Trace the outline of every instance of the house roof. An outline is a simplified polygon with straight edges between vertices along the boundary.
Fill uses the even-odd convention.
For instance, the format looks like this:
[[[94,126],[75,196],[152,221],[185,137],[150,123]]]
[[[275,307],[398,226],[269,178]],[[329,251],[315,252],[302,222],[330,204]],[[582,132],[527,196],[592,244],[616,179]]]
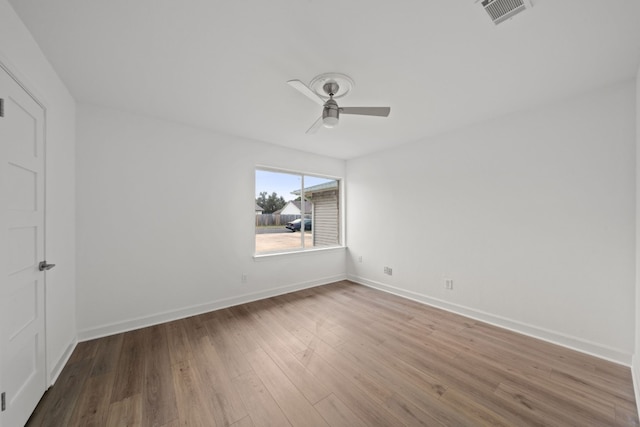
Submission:
[[[255,210],[258,211],[264,211],[264,209],[258,205],[256,203],[255,206]]]
[[[307,194],[335,189],[337,189],[338,185],[338,181],[333,180],[329,182],[311,186],[304,188],[304,192]],[[297,195],[300,195],[300,190],[295,190],[290,193]]]
[[[274,214],[280,214],[289,204],[293,204],[297,209],[301,211],[301,203],[298,199],[294,201],[288,201],[286,205],[281,209],[277,211],[274,212]],[[311,213],[312,211],[313,204],[309,200],[305,201],[304,209],[305,213]]]
[[[329,2],[330,20],[323,11],[326,2],[263,0],[188,2],[42,0],[8,0],[79,104],[93,104],[342,159],[351,159],[436,135],[518,111],[526,110],[635,77],[640,61],[640,1],[614,1],[576,0],[550,1],[532,0],[533,7],[495,26],[479,1],[417,1],[409,2],[369,1]],[[296,78],[308,85],[315,76],[332,71],[347,73],[356,83],[347,97],[336,99],[340,106],[391,106],[389,118],[341,115],[339,126],[309,135],[304,133],[323,110],[284,82]]]

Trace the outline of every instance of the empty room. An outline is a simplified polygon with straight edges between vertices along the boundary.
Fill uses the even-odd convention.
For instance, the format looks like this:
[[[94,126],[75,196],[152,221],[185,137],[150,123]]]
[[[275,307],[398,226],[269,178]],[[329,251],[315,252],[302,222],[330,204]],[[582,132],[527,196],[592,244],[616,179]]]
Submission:
[[[0,288],[0,427],[35,426],[637,426],[640,371],[639,189],[640,97],[640,0],[557,0],[354,1],[313,0],[161,1],[0,0],[0,240],[3,246]]]

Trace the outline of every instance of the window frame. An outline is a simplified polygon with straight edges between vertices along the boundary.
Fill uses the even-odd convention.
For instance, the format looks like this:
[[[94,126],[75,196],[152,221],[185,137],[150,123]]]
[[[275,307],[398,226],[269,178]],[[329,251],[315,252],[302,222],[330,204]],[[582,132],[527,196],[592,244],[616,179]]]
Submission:
[[[342,250],[346,248],[345,241],[346,236],[345,227],[345,208],[344,185],[344,178],[339,176],[312,172],[303,172],[299,170],[277,167],[261,165],[256,165],[253,170],[253,180],[254,184],[253,193],[253,202],[255,202],[257,190],[256,173],[260,171],[293,175],[299,176],[301,184],[300,190],[302,201],[304,198],[304,190],[306,186],[305,181],[305,177],[310,177],[337,181],[338,200],[338,216],[336,225],[338,228],[338,244],[334,245],[316,247],[312,245],[308,247],[304,247],[304,233],[301,233],[301,239],[302,247],[296,248],[290,248],[279,250],[260,252],[257,251],[256,242],[256,222],[254,217],[253,226],[253,255],[254,259],[296,255],[325,251]],[[312,240],[314,237],[315,230],[312,226]],[[308,213],[313,215],[313,212]]]

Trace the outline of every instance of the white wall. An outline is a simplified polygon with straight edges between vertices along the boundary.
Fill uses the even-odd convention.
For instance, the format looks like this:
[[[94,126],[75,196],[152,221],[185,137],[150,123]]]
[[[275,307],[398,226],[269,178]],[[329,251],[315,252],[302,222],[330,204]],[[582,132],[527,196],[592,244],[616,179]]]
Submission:
[[[25,27],[6,0],[0,0],[0,62],[21,80],[46,108],[46,203],[47,207],[46,228],[46,255],[48,261],[57,264],[56,268],[47,273],[46,286],[46,305],[47,369],[50,383],[58,375],[75,344],[76,332],[75,301],[75,102]]]
[[[81,339],[108,334],[284,292],[344,278],[346,269],[344,249],[330,251],[254,259],[254,170],[256,165],[270,166],[312,173],[344,177],[345,162],[239,138],[93,106],[79,105],[77,118],[78,280],[78,325]],[[243,272],[248,275],[248,283],[240,283]]]
[[[635,111],[636,123],[636,205],[635,209],[636,227],[636,272],[635,305],[636,309],[635,318],[635,348],[632,364],[632,371],[634,383],[634,388],[636,396],[636,402],[640,402],[640,309],[640,216],[640,168],[638,167],[640,164],[640,68],[639,68],[636,81],[636,107]]]
[[[355,280],[627,364],[634,350],[635,188],[635,83],[630,81],[530,111],[516,113],[441,136],[347,162],[347,242],[349,247],[348,274]],[[454,279],[453,291],[444,290],[443,277]],[[393,276],[383,275],[383,266],[393,267]]]

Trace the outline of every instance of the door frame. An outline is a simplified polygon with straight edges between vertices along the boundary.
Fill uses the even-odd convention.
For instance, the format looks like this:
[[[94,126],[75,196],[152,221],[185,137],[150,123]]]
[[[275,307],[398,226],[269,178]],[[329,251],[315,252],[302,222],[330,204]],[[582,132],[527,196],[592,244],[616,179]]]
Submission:
[[[43,226],[43,238],[44,242],[43,253],[43,259],[46,259],[47,245],[47,135],[47,113],[48,111],[47,104],[42,100],[45,99],[28,78],[0,51],[0,69],[7,73],[43,111],[43,175],[43,186],[44,198],[43,213],[44,217]],[[49,370],[49,357],[47,335],[48,322],[47,321],[47,283],[46,272],[43,272],[43,300],[44,308],[43,312],[44,320],[44,326],[43,330],[44,338],[44,358],[45,392],[53,383]],[[0,364],[3,355],[0,351]],[[2,419],[0,416],[0,427],[2,427]],[[2,381],[1,372],[0,370],[0,382]]]

